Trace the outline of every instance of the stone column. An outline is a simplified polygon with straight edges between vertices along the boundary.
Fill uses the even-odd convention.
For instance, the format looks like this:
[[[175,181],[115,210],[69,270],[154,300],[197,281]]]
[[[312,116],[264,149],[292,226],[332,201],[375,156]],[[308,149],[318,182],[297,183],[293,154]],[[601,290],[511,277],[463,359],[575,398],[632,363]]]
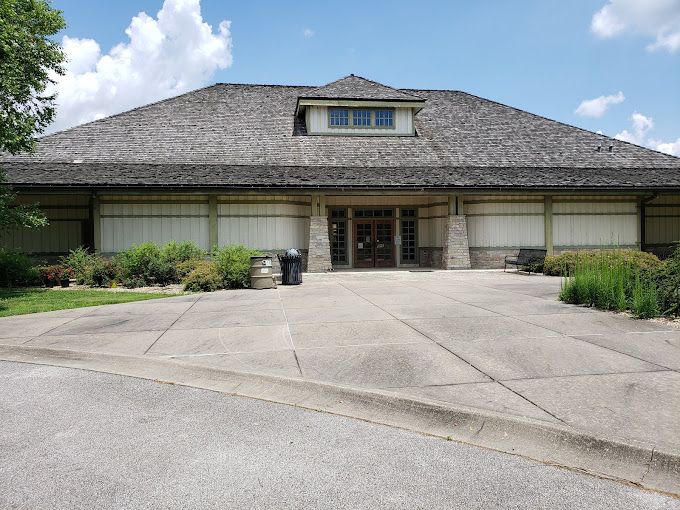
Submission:
[[[307,272],[313,273],[324,272],[332,269],[330,253],[330,244],[328,232],[328,218],[325,216],[310,216],[309,244],[307,266]]]
[[[449,214],[446,221],[444,236],[442,260],[444,269],[471,269],[466,217],[463,213],[462,198],[454,195],[449,198]]]

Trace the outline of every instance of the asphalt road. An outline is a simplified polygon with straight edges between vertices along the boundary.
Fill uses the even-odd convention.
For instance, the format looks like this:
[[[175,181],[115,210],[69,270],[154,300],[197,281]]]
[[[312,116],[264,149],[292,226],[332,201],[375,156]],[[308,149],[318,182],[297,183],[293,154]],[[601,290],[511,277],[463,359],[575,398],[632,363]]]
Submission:
[[[0,508],[479,508],[651,509],[680,507],[680,500],[503,454],[357,420],[265,402],[131,378],[63,368],[0,362]]]

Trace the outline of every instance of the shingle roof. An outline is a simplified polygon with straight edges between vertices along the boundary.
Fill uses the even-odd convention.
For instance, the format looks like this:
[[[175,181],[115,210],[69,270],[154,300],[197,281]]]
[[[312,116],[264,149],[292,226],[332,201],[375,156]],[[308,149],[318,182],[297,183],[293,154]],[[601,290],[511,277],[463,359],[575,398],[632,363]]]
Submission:
[[[1,156],[0,165],[8,170],[8,182],[20,186],[148,186],[341,188],[475,188],[657,189],[680,188],[680,159],[613,139],[614,153],[608,153],[609,138],[603,137],[603,151],[595,151],[600,135],[457,91],[406,90],[402,92],[424,98],[426,105],[415,118],[416,137],[294,136],[294,124],[299,134],[305,132],[294,117],[297,99],[316,89],[309,87],[219,84],[41,138],[35,155]]]
[[[391,101],[422,101],[422,98],[399,90],[352,74],[323,86],[307,91],[302,97],[306,98],[329,99],[353,99],[368,100]]]

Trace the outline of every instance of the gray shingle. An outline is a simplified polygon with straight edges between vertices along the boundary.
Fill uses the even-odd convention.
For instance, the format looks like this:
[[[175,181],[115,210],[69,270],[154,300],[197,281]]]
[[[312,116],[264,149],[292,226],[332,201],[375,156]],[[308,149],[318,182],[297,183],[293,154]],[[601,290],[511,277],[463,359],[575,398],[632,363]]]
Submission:
[[[680,159],[614,139],[614,153],[606,151],[611,139],[462,92],[448,91],[407,90],[403,93],[422,97],[427,105],[416,115],[416,137],[293,136],[305,134],[304,124],[294,117],[297,100],[316,89],[304,87],[219,84],[41,138],[34,155],[2,156],[0,164],[7,169],[9,182],[19,185],[255,187],[379,187],[383,188],[445,187],[658,189],[680,187]],[[603,138],[603,152],[595,151],[598,139]]]
[[[423,99],[412,93],[408,93],[387,86],[352,74],[323,86],[311,90],[305,93],[302,97],[306,98],[341,99],[349,99],[389,101],[395,100],[400,101],[422,101]]]

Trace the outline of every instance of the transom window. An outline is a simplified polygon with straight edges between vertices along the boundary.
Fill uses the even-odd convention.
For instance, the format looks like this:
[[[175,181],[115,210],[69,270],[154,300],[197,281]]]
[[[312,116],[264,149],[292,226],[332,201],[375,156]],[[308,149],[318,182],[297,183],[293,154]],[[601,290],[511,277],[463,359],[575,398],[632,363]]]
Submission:
[[[330,126],[349,126],[349,110],[345,109],[330,109]]]
[[[347,109],[329,108],[329,127],[374,128],[394,128],[394,110],[390,109]]]

